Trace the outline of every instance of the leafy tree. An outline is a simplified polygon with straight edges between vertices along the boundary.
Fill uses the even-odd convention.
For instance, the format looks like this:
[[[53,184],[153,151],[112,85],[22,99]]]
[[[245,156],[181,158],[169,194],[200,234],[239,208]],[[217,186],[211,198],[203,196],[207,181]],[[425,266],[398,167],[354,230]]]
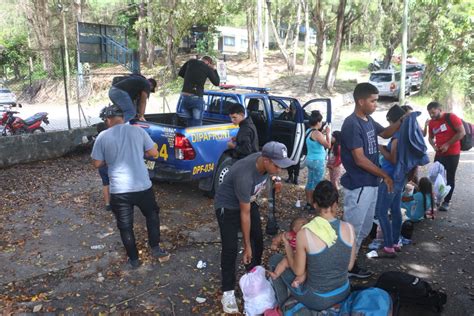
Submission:
[[[148,4],[148,9],[151,14],[147,18],[141,27],[145,26],[149,29],[148,38],[152,43],[165,47],[166,65],[173,79],[177,77],[176,60],[179,46],[185,36],[189,34],[190,28],[194,25],[205,25],[212,31],[218,21],[218,17],[221,15],[223,8],[221,1],[217,0],[209,0],[204,2],[197,0],[162,0],[158,1],[150,1]]]
[[[29,55],[29,51],[27,43],[27,39],[25,35],[16,35],[6,40],[0,41],[0,65],[3,68],[11,68],[13,71],[15,79],[19,79],[21,76],[21,67],[27,65]]]
[[[472,1],[467,1],[452,0],[448,1],[434,0],[420,0],[418,9],[423,8],[426,15],[420,19],[420,31],[415,40],[414,48],[422,50],[426,53],[425,60],[427,64],[422,87],[422,92],[431,94],[432,96],[449,104],[455,89],[461,89],[464,94],[472,96],[469,82],[472,78],[474,68],[472,52],[473,44],[472,32],[473,28],[474,5]]]

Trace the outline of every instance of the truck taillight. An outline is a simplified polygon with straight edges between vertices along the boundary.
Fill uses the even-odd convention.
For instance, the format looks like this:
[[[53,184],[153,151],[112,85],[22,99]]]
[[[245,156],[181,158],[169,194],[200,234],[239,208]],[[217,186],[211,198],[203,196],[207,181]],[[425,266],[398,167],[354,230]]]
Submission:
[[[394,91],[396,87],[395,83],[391,83],[390,88],[391,91]]]
[[[180,134],[176,134],[175,137],[174,143],[175,151],[175,158],[181,160],[193,160],[195,157],[195,152],[190,142],[184,135]]]

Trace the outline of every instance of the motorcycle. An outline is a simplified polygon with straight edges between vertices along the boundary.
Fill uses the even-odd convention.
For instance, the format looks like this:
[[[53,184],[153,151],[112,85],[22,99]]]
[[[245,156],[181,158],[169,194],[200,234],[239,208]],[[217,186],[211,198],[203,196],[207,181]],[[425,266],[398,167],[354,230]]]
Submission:
[[[0,135],[5,136],[23,134],[44,133],[45,129],[40,125],[44,122],[47,126],[49,123],[48,116],[48,112],[41,112],[37,113],[30,117],[24,120],[14,115],[20,112],[8,110],[7,108],[4,112],[0,119],[0,125],[3,125],[3,129]]]
[[[373,62],[368,65],[368,70],[371,72],[377,71],[381,69],[383,61],[379,61],[376,57]]]

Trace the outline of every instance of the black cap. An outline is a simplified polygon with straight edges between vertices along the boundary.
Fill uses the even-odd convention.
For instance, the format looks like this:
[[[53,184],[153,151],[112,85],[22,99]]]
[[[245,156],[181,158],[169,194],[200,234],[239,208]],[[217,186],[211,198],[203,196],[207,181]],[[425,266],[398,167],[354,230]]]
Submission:
[[[116,105],[110,105],[108,106],[103,108],[100,113],[99,117],[103,120],[104,120],[107,118],[119,116],[123,117],[124,115],[123,110],[119,107]]]

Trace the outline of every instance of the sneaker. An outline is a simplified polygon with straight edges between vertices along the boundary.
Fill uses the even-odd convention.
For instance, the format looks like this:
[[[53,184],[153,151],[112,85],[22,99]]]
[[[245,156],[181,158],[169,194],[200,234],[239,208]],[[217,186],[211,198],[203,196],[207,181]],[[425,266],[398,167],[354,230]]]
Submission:
[[[378,257],[376,258],[387,258],[391,259],[396,258],[396,254],[394,248],[390,248],[384,247],[384,248],[377,251]]]
[[[382,246],[383,248],[383,240],[378,239],[374,239],[368,246],[369,249],[372,250],[377,250],[381,248]]]
[[[349,277],[359,278],[360,279],[364,279],[370,277],[373,273],[373,272],[360,268],[356,263],[353,268],[353,269],[348,272]]]
[[[169,254],[168,252],[158,246],[151,248],[152,254],[153,256],[157,258],[160,258],[168,256]]]
[[[225,291],[223,294],[221,301],[224,313],[235,314],[235,313],[239,313],[239,311],[235,296],[233,289],[232,291]]]
[[[410,239],[406,239],[408,238],[401,237],[399,243],[401,243],[403,245],[408,245],[412,243],[412,240]]]
[[[135,269],[141,266],[142,263],[141,262],[139,259],[131,260],[129,257],[128,262],[129,266],[130,265],[132,269]]]
[[[401,252],[401,249],[402,245],[400,244],[395,244],[394,243],[393,248],[395,251],[396,252]]]
[[[449,209],[449,203],[445,202],[444,201],[438,209],[438,211],[445,212],[447,212]]]

